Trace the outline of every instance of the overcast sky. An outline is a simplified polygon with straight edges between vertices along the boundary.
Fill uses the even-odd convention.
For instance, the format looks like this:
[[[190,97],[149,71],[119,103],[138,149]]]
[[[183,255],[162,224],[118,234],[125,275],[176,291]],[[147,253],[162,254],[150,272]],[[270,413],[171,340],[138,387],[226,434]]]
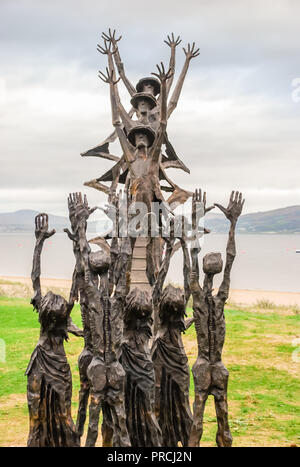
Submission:
[[[299,156],[300,152],[300,103],[292,99],[292,92],[300,96],[291,82],[300,77],[299,28],[300,2],[285,0],[232,1],[214,0],[153,0],[146,2],[131,0],[0,0],[0,114],[1,160],[0,212],[27,208],[58,214],[67,214],[66,197],[69,192],[82,190],[87,194],[91,204],[100,204],[105,198],[101,193],[83,186],[83,182],[99,176],[111,167],[110,161],[80,157],[80,153],[94,146],[108,135],[112,129],[108,86],[97,78],[97,71],[106,67],[106,57],[97,52],[96,45],[101,39],[101,32],[113,26],[123,37],[119,45],[128,77],[135,84],[139,78],[150,74],[161,59],[167,64],[170,49],[162,42],[171,31],[182,36],[182,44],[177,48],[176,79],[184,62],[184,55],[181,47],[194,40],[201,50],[201,55],[192,61],[178,106],[168,122],[168,134],[179,156],[191,170],[191,174],[173,170],[167,173],[182,187],[191,190],[197,187],[206,188],[209,202],[226,202],[231,189],[241,189],[246,197],[245,213],[300,204]],[[121,95],[126,108],[130,108],[128,94],[123,89]],[[121,149],[116,145],[112,148],[118,156]]]

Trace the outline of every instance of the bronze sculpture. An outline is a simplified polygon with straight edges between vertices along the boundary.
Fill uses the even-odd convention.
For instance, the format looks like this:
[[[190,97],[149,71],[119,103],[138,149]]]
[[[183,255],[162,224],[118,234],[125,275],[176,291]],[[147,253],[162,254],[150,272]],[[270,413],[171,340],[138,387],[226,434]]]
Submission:
[[[156,384],[155,405],[155,411],[162,433],[162,446],[176,447],[180,441],[183,446],[187,446],[192,422],[192,415],[189,403],[189,386],[190,376],[188,362],[182,341],[181,333],[186,329],[184,318],[186,305],[190,294],[185,295],[184,290],[169,285],[163,290],[164,281],[168,270],[174,244],[175,236],[166,239],[166,253],[152,292],[153,307],[159,311],[159,327],[152,348],[152,358],[154,363]]]
[[[40,282],[40,257],[44,241],[55,233],[48,231],[48,216],[41,213],[36,219],[36,243],[33,262],[32,279],[34,289],[33,306],[38,310],[41,329],[40,339],[31,357],[26,373],[28,377],[28,403],[30,418],[29,446],[80,446],[89,403],[89,422],[86,446],[95,446],[98,435],[99,416],[102,409],[102,446],[122,447],[198,446],[202,437],[204,408],[208,395],[214,395],[218,427],[216,439],[218,446],[231,446],[232,440],[228,422],[227,390],[228,372],[221,359],[225,335],[224,306],[229,292],[230,274],[235,255],[235,226],[244,204],[241,193],[232,191],[228,208],[215,204],[230,221],[230,226],[223,282],[216,295],[212,295],[213,276],[223,270],[220,253],[210,253],[203,258],[204,286],[199,285],[199,235],[209,232],[204,228],[199,230],[199,221],[213,206],[206,208],[206,194],[196,190],[193,196],[191,225],[184,216],[174,216],[173,208],[185,202],[192,193],[181,189],[166,176],[166,168],[173,167],[189,171],[176,155],[166,133],[167,121],[177,104],[190,61],[200,53],[194,43],[185,50],[186,60],[173,94],[168,102],[175,69],[175,51],[181,40],[172,34],[165,43],[172,49],[168,72],[161,62],[153,76],[140,79],[135,89],[127,78],[118,48],[119,39],[110,29],[108,34],[103,34],[104,45],[98,45],[98,50],[109,58],[106,73],[98,74],[110,87],[112,120],[115,130],[102,144],[85,154],[104,157],[117,163],[110,171],[86,184],[108,193],[108,204],[104,210],[115,226],[105,238],[97,237],[88,242],[86,234],[88,218],[96,208],[90,209],[86,197],[79,193],[70,194],[68,200],[71,231],[64,229],[73,243],[75,264],[69,301],[51,292],[42,297]],[[72,379],[63,344],[69,332],[84,337],[84,348],[78,359],[80,390],[76,430],[71,417]],[[189,396],[190,372],[181,334],[194,323],[197,336],[198,356],[192,370],[195,384],[194,414],[190,411]],[[183,254],[184,287],[164,286],[172,255],[181,246]],[[132,218],[135,202],[144,204],[145,212],[136,225],[135,232],[123,230]],[[120,100],[117,84],[121,78],[130,95],[132,108],[127,113]],[[132,273],[146,270],[148,279],[147,290],[131,286]],[[70,315],[75,300],[80,301],[83,332],[72,321]],[[122,149],[121,158],[109,153],[109,143],[118,138]],[[193,318],[185,319],[187,304],[191,294],[193,298]],[[134,248],[140,248],[140,266],[133,266]],[[89,243],[97,244],[101,249],[92,253]],[[116,190],[119,184],[125,184],[124,195]],[[140,243],[136,244],[137,237],[145,235],[147,240]],[[164,229],[170,223],[170,236],[164,234]],[[160,212],[156,212],[155,202],[160,205]],[[163,191],[172,193],[167,200]],[[110,188],[101,182],[111,182]],[[153,236],[152,226],[159,236]],[[164,179],[170,186],[161,185]]]
[[[193,300],[194,318],[198,344],[198,357],[192,368],[195,388],[194,415],[189,444],[191,446],[198,446],[201,439],[203,428],[203,416],[205,405],[208,395],[214,396],[218,427],[216,442],[219,447],[229,447],[233,444],[228,421],[227,386],[229,374],[221,359],[225,336],[225,327],[224,306],[229,294],[230,274],[233,262],[236,255],[235,238],[235,229],[236,223],[242,211],[244,201],[240,192],[232,192],[227,209],[220,205],[215,204],[225,215],[230,222],[230,227],[226,253],[226,261],[222,283],[216,295],[212,296],[213,276],[222,271],[222,261],[220,253],[209,253],[203,259],[203,270],[205,274],[203,288],[199,283],[199,274],[198,255],[200,248],[191,248],[192,270],[190,284]],[[202,202],[201,192],[196,192],[193,198],[193,211],[197,202]]]
[[[98,45],[98,51],[102,53],[107,54],[110,73],[114,72],[114,77],[116,77],[114,69],[113,56],[117,67],[119,75],[126,87],[132,99],[132,102],[135,102],[140,93],[147,94],[149,99],[152,95],[152,102],[155,102],[155,96],[160,95],[156,101],[156,106],[144,104],[144,108],[142,112],[136,107],[132,107],[128,114],[124,109],[117,93],[117,101],[121,118],[125,129],[128,130],[137,123],[131,119],[136,111],[137,112],[138,122],[149,125],[156,131],[159,125],[161,98],[159,81],[152,77],[143,78],[137,83],[136,90],[126,76],[117,45],[121,37],[117,39],[114,31],[109,30],[108,34],[103,33],[102,37],[105,43],[105,47]],[[114,141],[117,137],[116,130],[108,138],[96,147],[82,154],[82,156],[91,156],[102,157],[116,161],[116,165],[110,170],[102,176],[85,183],[85,185],[101,190],[108,194],[115,189],[116,183],[125,183],[128,168],[125,163],[124,156],[120,158],[110,154],[108,149],[109,143]],[[166,169],[170,167],[179,168],[189,173],[190,171],[178,157],[165,131],[163,142],[165,146],[165,155],[161,155],[160,166],[159,179],[167,182],[169,186],[162,186],[162,190],[173,193],[169,199],[169,203],[184,203],[191,193],[180,188],[166,175]],[[176,107],[178,102],[191,59],[199,55],[199,49],[195,48],[194,42],[191,46],[189,43],[187,49],[183,48],[186,58],[184,65],[173,93],[167,107],[167,117],[168,119]],[[171,48],[171,55],[169,64],[170,74],[166,86],[166,99],[168,96],[172,85],[175,68],[175,51],[181,40],[179,36],[176,40],[172,34],[165,43]],[[110,189],[102,182],[112,181]]]
[[[89,247],[86,237],[86,226],[87,220],[93,210],[89,208],[86,197],[82,198],[81,192],[71,197],[69,202],[75,210],[75,217],[77,225],[76,230],[80,247],[80,256],[84,273],[85,286],[88,299],[93,347],[93,357],[87,369],[87,374],[91,388],[91,394],[89,410],[89,425],[86,446],[94,446],[98,436],[98,426],[101,407],[108,405],[111,413],[113,428],[113,446],[131,446],[126,426],[126,419],[124,403],[124,383],[125,373],[119,361],[121,354],[121,348],[123,332],[123,309],[127,290],[126,281],[126,269],[131,253],[130,242],[128,238],[121,239],[117,257],[116,268],[118,272],[115,276],[114,292],[110,296],[108,284],[100,290],[93,280],[89,259]],[[109,270],[112,266],[104,263],[103,268]]]
[[[155,400],[155,376],[153,364],[149,347],[149,338],[151,337],[152,311],[151,297],[148,291],[143,291],[135,287],[126,297],[124,323],[124,341],[122,347],[122,352],[121,363],[126,373],[125,386],[125,403],[127,419],[127,425],[132,447],[156,447],[161,446],[161,432],[155,416],[154,408]]]
[[[54,294],[50,291],[43,297],[41,292],[40,277],[40,259],[44,241],[55,234],[55,230],[48,231],[48,214],[39,214],[35,219],[36,226],[35,230],[36,242],[33,259],[32,280],[34,296],[31,302],[38,313],[41,328],[39,341],[35,348],[26,371],[27,379],[27,394],[30,422],[30,429],[27,446],[32,447],[70,447],[79,446],[79,439],[74,426],[71,414],[72,380],[70,368],[64,350],[64,340],[68,340],[68,322],[75,298],[71,296],[68,303],[63,297]]]

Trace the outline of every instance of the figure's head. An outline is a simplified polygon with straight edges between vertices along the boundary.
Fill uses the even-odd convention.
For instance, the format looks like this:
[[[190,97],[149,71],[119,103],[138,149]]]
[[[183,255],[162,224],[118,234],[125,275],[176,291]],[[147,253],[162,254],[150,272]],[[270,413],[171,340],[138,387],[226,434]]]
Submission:
[[[217,274],[221,272],[223,267],[223,263],[222,258],[220,253],[211,252],[211,253],[206,254],[203,259],[203,272],[208,275],[213,275]]]
[[[151,336],[152,312],[152,308],[151,297],[148,291],[144,291],[137,288],[133,288],[126,297],[125,306],[125,312],[124,321],[125,325],[128,329],[139,330],[145,333],[150,337]]]
[[[41,305],[39,312],[39,320],[41,324],[42,332],[50,332],[54,333],[57,332],[61,334],[67,339],[67,322],[70,314],[71,308],[69,304],[62,296],[54,294],[54,293],[50,291],[42,298]]]
[[[159,80],[153,77],[147,77],[145,78],[140,79],[136,86],[136,89],[138,93],[143,92],[147,93],[151,93],[154,97],[160,93],[160,84]]]
[[[168,285],[163,291],[161,297],[159,308],[159,314],[160,320],[162,325],[167,325],[175,328],[179,328],[180,330],[184,330],[185,303],[184,293],[183,289]]]
[[[141,125],[139,125],[134,127],[129,131],[127,136],[130,143],[134,146],[138,148],[143,147],[148,147],[152,146],[153,143],[155,138],[155,133],[152,129],[152,128],[147,126]]]
[[[99,251],[91,252],[89,255],[89,263],[92,271],[97,274],[100,275],[107,273],[110,266],[110,257],[107,253],[102,250],[97,250]]]
[[[132,97],[131,102],[132,106],[141,114],[149,111],[153,109],[157,104],[153,94],[152,94],[148,92],[141,92],[136,94]]]

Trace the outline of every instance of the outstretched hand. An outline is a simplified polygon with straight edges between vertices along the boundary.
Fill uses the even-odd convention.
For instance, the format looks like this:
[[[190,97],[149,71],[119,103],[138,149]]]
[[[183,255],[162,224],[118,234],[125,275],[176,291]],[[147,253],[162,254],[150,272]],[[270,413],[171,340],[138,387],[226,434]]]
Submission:
[[[118,83],[120,79],[120,76],[116,81],[114,78],[114,72],[112,69],[111,73],[107,67],[106,68],[106,74],[100,71],[99,71],[98,75],[100,79],[106,83],[111,84],[109,85],[114,85]]]
[[[80,192],[76,192],[78,193],[70,193],[68,198],[68,202],[69,212],[72,211],[74,214],[76,221],[83,221],[81,220],[87,221],[87,220],[92,213],[97,209],[97,207],[91,208],[89,208],[89,207],[86,195],[85,194],[82,198],[82,193]]]
[[[166,82],[168,79],[172,77],[173,73],[171,70],[171,67],[166,73],[164,66],[162,62],[161,61],[161,65],[156,65],[157,69],[158,69],[158,73],[150,73],[153,75],[157,77],[161,82],[162,83]]]
[[[97,44],[97,48],[98,52],[99,52],[105,55],[111,55],[115,53],[116,51],[116,49],[113,50],[112,47],[112,42],[110,41],[104,40],[104,46],[102,46],[99,44]]]
[[[176,48],[181,42],[180,36],[178,36],[175,40],[174,35],[172,32],[171,37],[168,34],[167,39],[169,40],[164,40],[165,43],[171,48]]]
[[[48,231],[48,215],[45,213],[39,213],[35,218],[35,236],[37,240],[44,240],[50,237],[56,233],[55,229]]]
[[[191,59],[196,57],[200,54],[200,50],[199,48],[195,49],[195,42],[193,42],[192,46],[188,43],[187,51],[184,47],[183,50],[186,56],[186,59],[191,60]]]
[[[194,231],[196,231],[198,226],[197,225],[197,220],[199,221],[205,214],[213,209],[214,209],[215,205],[213,205],[207,208],[206,205],[206,192],[203,192],[203,195],[201,189],[196,189],[194,193],[193,192],[192,203],[192,227]]]
[[[242,193],[237,191],[232,191],[227,208],[226,208],[219,204],[215,203],[214,205],[219,208],[230,222],[236,222],[242,211],[245,200],[243,199],[242,198]]]
[[[118,41],[119,42],[121,40],[122,36],[121,36],[118,38],[116,38],[115,33],[116,35],[116,31],[114,28],[113,32],[110,27],[109,30],[108,34],[103,32],[102,34],[102,38],[106,41],[110,41],[115,48]]]

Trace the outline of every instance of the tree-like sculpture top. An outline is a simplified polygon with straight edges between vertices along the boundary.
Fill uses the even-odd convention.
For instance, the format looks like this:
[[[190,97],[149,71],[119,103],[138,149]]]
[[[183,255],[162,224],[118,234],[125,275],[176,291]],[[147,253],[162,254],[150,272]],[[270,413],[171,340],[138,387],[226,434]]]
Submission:
[[[126,136],[121,126],[119,110],[117,99],[116,85],[117,83],[114,78],[114,72],[107,69],[107,75],[101,74],[101,78],[110,85],[110,89],[112,113],[112,119],[123,151],[130,175],[131,194],[133,197],[133,201],[144,202],[150,213],[152,201],[164,201],[160,188],[159,177],[159,160],[162,144],[167,123],[167,99],[166,85],[167,81],[171,74],[170,70],[166,72],[162,63],[161,67],[157,66],[158,70],[157,76],[161,83],[161,100],[159,125],[156,134],[153,130],[150,125],[138,125],[131,128]]]
[[[122,121],[121,128],[127,133],[137,125],[148,125],[155,133],[160,125],[161,107],[164,99],[166,107],[166,121],[176,108],[191,59],[199,55],[199,49],[195,49],[195,44],[188,44],[187,49],[183,49],[186,57],[184,65],[170,99],[167,104],[168,98],[173,81],[175,69],[175,50],[181,41],[180,37],[175,38],[173,33],[165,42],[171,49],[169,68],[164,93],[160,81],[153,77],[142,78],[137,84],[135,89],[127,77],[121,59],[118,46],[121,37],[117,38],[115,31],[109,30],[108,34],[103,33],[104,46],[98,45],[99,52],[107,55],[109,74],[116,80],[115,62],[120,77],[125,85],[131,97],[132,108],[129,112],[125,110],[120,100],[117,88],[115,85],[115,105]],[[118,135],[116,131],[104,141],[94,148],[82,154],[84,156],[91,156],[104,157],[116,161],[116,165],[102,176],[84,184],[93,187],[109,194],[115,190],[118,183],[126,183],[129,168],[124,153],[121,158],[110,154],[108,148],[110,142],[114,141]],[[161,144],[165,145],[166,156],[160,152],[159,159],[159,180],[166,180],[169,185],[160,187],[163,191],[172,192],[169,203],[183,203],[192,193],[179,188],[167,175],[165,170],[170,167],[180,168],[188,172],[190,171],[177,156],[168,138],[166,131],[164,130]],[[102,182],[112,181],[110,188]],[[137,120],[132,118],[136,112]]]

